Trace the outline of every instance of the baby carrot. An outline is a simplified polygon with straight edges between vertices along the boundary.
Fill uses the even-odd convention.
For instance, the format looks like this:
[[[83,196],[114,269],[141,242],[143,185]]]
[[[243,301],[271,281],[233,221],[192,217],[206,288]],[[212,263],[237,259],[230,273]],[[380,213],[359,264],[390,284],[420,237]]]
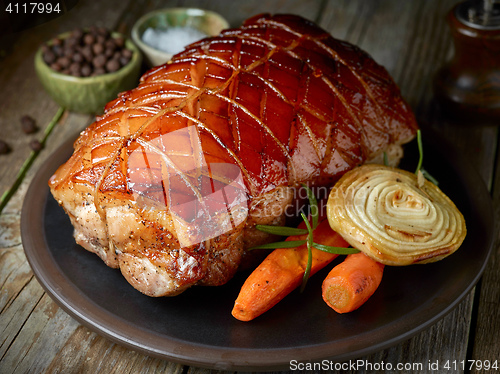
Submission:
[[[384,265],[375,261],[361,252],[348,255],[343,262],[334,267],[327,276],[324,281],[322,287],[322,296],[325,302],[332,308],[339,313],[346,313],[355,310],[368,300],[378,287],[381,281],[384,269]]]
[[[243,285],[235,302],[232,315],[240,321],[250,321],[270,309],[301,284],[308,261],[308,253],[307,244],[292,248],[279,248],[270,253],[258,267],[252,272]],[[314,241],[319,244],[338,247],[349,247],[342,237],[331,229],[327,219],[323,219],[314,231]],[[325,252],[312,248],[312,262],[310,274],[314,274],[335,259],[338,255]],[[289,236],[286,241],[307,240],[307,235]]]

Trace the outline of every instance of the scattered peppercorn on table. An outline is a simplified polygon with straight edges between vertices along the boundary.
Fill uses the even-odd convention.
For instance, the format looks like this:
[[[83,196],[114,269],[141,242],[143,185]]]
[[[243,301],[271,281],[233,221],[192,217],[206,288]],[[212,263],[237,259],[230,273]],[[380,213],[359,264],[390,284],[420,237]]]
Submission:
[[[132,344],[121,344],[110,334],[99,334],[54,301],[39,283],[27,261],[21,239],[21,210],[30,183],[54,152],[95,120],[93,116],[64,111],[55,125],[50,125],[60,108],[42,88],[33,68],[34,54],[43,43],[64,32],[92,27],[104,28],[129,36],[134,22],[145,13],[164,7],[192,7],[213,10],[226,18],[232,27],[237,27],[250,16],[265,12],[298,14],[315,22],[334,36],[360,46],[389,71],[413,110],[425,136],[426,130],[436,132],[456,149],[478,171],[477,185],[484,184],[492,197],[496,221],[499,217],[500,186],[498,142],[499,134],[496,126],[457,125],[442,112],[433,100],[433,81],[438,67],[444,65],[453,48],[451,35],[446,21],[447,12],[458,2],[453,0],[398,1],[394,0],[312,1],[302,0],[233,2],[192,0],[139,2],[131,0],[80,0],[69,12],[44,24],[8,35],[0,40],[0,144],[0,194],[9,198],[0,214],[0,373],[81,373],[110,372],[125,373],[206,372],[207,367],[215,372],[265,370],[319,370],[329,368],[333,373],[377,372],[383,366],[393,372],[500,372],[500,271],[500,250],[495,240],[492,253],[477,286],[473,288],[450,310],[416,333],[409,332],[405,340],[377,342],[377,351],[367,349],[356,357],[344,356],[345,360],[320,362],[323,366],[314,365],[299,357],[290,357],[287,366],[231,365],[231,360],[208,363],[191,359],[198,347],[191,352],[173,350],[171,360],[144,349],[131,349]],[[228,344],[246,341],[251,351],[251,339],[261,339],[252,334],[252,327],[281,321],[272,314],[249,322],[231,321],[245,325],[245,335],[230,328],[222,339]],[[206,324],[222,324],[231,319],[232,299],[226,314],[207,319]],[[259,359],[273,361],[272,349],[255,351],[255,363]],[[313,292],[321,299],[321,291],[311,281],[302,293]],[[321,312],[333,320],[339,316],[325,304]],[[306,331],[314,316],[305,313],[302,320]],[[382,318],[390,311],[379,308],[373,318]],[[290,338],[291,344],[308,345],[297,336]],[[347,324],[354,324],[355,317],[342,315]],[[433,160],[424,158],[424,166],[432,168]],[[169,315],[154,317],[168,324]],[[400,295],[396,302],[405,303],[405,295]],[[173,303],[176,299],[170,298],[159,303]],[[313,341],[310,350],[313,359],[315,349]],[[478,222],[467,222],[472,228]],[[322,278],[332,269],[325,269]],[[301,300],[297,291],[294,300]],[[369,302],[361,308],[371,308]],[[268,332],[273,335],[272,323]],[[204,330],[199,336],[210,334]],[[183,301],[190,296],[182,294]]]

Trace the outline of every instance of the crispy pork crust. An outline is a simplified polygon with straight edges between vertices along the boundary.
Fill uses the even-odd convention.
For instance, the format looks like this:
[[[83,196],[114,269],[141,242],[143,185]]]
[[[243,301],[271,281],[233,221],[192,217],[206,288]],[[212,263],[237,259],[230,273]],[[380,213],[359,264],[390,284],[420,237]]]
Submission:
[[[166,64],[152,69],[143,76],[138,87],[121,95],[106,106],[105,113],[83,132],[74,145],[74,154],[51,178],[49,184],[54,196],[68,214],[75,228],[75,239],[86,249],[96,253],[111,267],[120,268],[124,276],[135,288],[150,296],[176,295],[194,284],[219,285],[228,281],[241,263],[245,246],[264,239],[255,233],[254,224],[283,222],[284,209],[294,198],[293,189],[303,183],[311,185],[329,185],[350,169],[378,155],[388,147],[405,143],[413,138],[417,128],[413,114],[386,70],[360,49],[346,42],[335,39],[316,25],[298,16],[286,15],[260,15],[247,20],[242,27],[223,31],[219,36],[204,39],[189,46]],[[223,189],[225,198],[226,211],[214,196]],[[190,203],[211,200],[203,208]],[[207,205],[221,214],[209,216]]]

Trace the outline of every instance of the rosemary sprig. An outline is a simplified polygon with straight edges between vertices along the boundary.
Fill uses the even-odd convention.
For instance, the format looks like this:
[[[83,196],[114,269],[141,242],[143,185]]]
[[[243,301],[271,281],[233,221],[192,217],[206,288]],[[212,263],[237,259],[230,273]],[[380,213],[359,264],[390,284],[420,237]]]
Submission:
[[[359,250],[352,248],[337,247],[324,245],[315,242],[313,237],[314,229],[318,226],[319,220],[319,209],[316,197],[312,191],[308,186],[303,185],[307,192],[310,209],[311,223],[302,211],[301,216],[307,228],[308,229],[302,229],[283,226],[256,225],[256,229],[268,233],[281,236],[307,235],[306,240],[281,241],[257,246],[250,248],[250,250],[259,249],[294,248],[305,244],[307,245],[308,257],[301,287],[301,292],[303,291],[309,278],[312,265],[312,247],[322,251],[334,254],[338,254],[342,255],[360,252]]]
[[[264,244],[250,248],[250,250],[257,249],[269,249],[288,248],[292,248],[297,247],[306,243],[308,241],[304,240],[297,240],[295,241],[282,241]]]
[[[313,243],[313,247],[324,252],[335,254],[344,255],[352,254],[360,252],[360,251],[354,248],[350,247],[344,248],[346,247],[334,247],[320,244],[316,243]]]
[[[283,226],[260,225],[256,225],[256,229],[263,232],[275,235],[283,236],[287,236],[300,235],[308,234],[308,230]]]
[[[313,231],[317,227],[319,218],[319,210],[317,200],[313,192],[307,185],[303,184],[301,185],[306,189],[309,202],[310,212],[312,220],[312,227]]]

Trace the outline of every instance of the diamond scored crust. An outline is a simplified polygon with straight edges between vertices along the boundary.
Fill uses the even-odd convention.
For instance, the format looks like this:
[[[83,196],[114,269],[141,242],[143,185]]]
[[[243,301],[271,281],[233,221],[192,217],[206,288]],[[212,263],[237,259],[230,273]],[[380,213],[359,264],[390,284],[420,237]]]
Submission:
[[[140,291],[150,296],[173,296],[195,284],[220,285],[228,281],[240,266],[249,266],[246,249],[271,238],[258,234],[255,224],[284,224],[285,211],[294,198],[294,188],[301,184],[330,186],[349,170],[379,155],[389,147],[409,142],[418,130],[415,119],[389,74],[364,52],[351,44],[337,40],[309,21],[294,15],[260,15],[247,20],[241,28],[225,30],[219,35],[192,44],[166,64],[152,69],[143,76],[138,87],[122,94],[106,106],[104,114],[80,134],[74,145],[75,150],[71,158],[56,171],[49,183],[54,196],[67,213],[75,229],[74,235],[77,243],[101,257],[108,266],[119,268],[127,281]]]
[[[293,18],[264,16],[249,20],[241,29],[226,30],[220,36],[196,42],[179,54],[168,64],[155,68],[142,77],[140,87],[125,93],[107,106],[105,115],[90,127],[76,145],[85,148],[85,167],[74,175],[74,182],[89,180],[97,186],[96,191],[130,193],[138,184],[133,179],[134,168],[128,163],[130,154],[140,149],[146,161],[153,152],[181,173],[187,173],[192,166],[193,154],[199,153],[206,163],[236,164],[241,170],[247,191],[252,197],[282,185],[295,185],[301,182],[330,176],[351,168],[361,163],[389,143],[403,140],[409,137],[414,129],[407,127],[399,134],[391,133],[390,126],[408,120],[400,114],[411,116],[388,74],[354,46],[334,39],[322,30],[310,24],[303,30],[295,25]],[[161,141],[151,147],[152,140],[162,135],[192,126],[194,131],[188,131],[200,141],[178,139],[187,146],[178,150],[162,148]],[[160,172],[156,181],[167,199],[163,177]],[[149,177],[148,193],[155,193]],[[139,166],[155,167],[146,162]]]

